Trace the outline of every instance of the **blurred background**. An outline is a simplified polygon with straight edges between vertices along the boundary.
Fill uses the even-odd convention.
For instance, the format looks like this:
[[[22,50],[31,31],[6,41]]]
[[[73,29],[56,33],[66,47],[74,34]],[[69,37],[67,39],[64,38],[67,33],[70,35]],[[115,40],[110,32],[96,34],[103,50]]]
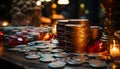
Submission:
[[[120,0],[79,0],[0,0],[0,41],[4,40],[2,39],[9,40],[8,42],[12,44],[9,45],[14,46],[20,42],[22,43],[26,43],[30,41],[39,40],[51,40],[52,43],[52,41],[57,39],[56,26],[58,20],[75,19],[88,19],[91,26],[100,26],[99,31],[97,28],[97,33],[98,35],[100,31],[101,32],[98,38],[98,39],[91,41],[91,44],[98,40],[102,35],[105,35],[105,39],[104,37],[103,40],[105,43],[108,39],[108,37],[106,35],[106,31],[108,36],[110,32],[110,35],[113,35],[115,31],[119,30],[118,33],[119,35],[120,33]],[[101,48],[100,44],[99,43],[101,42],[97,42],[98,46],[100,46],[95,48],[96,45],[90,45],[94,47],[88,47],[89,51],[92,51],[97,50]],[[1,47],[1,51],[3,51],[3,47]],[[116,3],[115,4],[112,2],[116,1]],[[62,35],[64,35],[63,31],[62,30]],[[96,29],[95,31],[95,37],[96,35]],[[5,62],[1,60],[0,60],[0,62]],[[67,39],[70,41],[72,40]],[[1,46],[3,45],[1,44],[0,44]],[[78,29],[77,31],[79,32]],[[71,34],[66,34],[69,35]],[[113,7],[114,5],[114,9]],[[106,23],[106,27],[105,25]],[[102,28],[102,32],[101,30]],[[7,65],[9,65],[8,63]],[[103,2],[100,2],[101,1]],[[104,3],[105,2],[107,3]],[[101,5],[102,4],[104,5]],[[5,27],[7,28],[4,28]],[[69,33],[69,30],[68,31]],[[90,34],[91,36],[91,33]]]
[[[31,15],[33,18],[31,19],[34,19],[34,17],[42,17],[42,16],[47,18],[54,19],[68,19],[89,18],[92,23],[94,24],[94,23],[98,24],[99,14],[97,13],[100,13],[99,7],[99,3],[98,0],[91,0],[93,1],[85,0],[6,0],[8,1],[4,0],[0,0],[0,19],[3,20],[7,20],[12,23],[13,20],[11,20],[15,18],[21,21],[20,19],[22,19],[22,20],[26,18],[26,19],[30,19]],[[37,13],[39,15],[34,15]],[[36,18],[35,18],[36,20],[38,19]],[[49,19],[48,22],[50,22]],[[44,17],[43,20],[44,22]],[[14,24],[15,26],[15,21]],[[56,17],[55,15],[56,13]]]
[[[5,20],[9,20],[9,22],[11,17],[9,12],[11,8],[11,2],[12,4],[11,0],[6,0],[8,1],[4,0],[0,0],[0,20],[3,20],[1,19]]]
[[[56,20],[63,19],[79,19],[86,18],[90,20],[90,24],[93,25],[99,25],[103,27],[103,22],[105,17],[104,13],[104,9],[100,7],[100,5],[99,0],[68,0],[0,0],[0,21],[5,20],[6,20],[12,25],[16,26],[21,25],[25,26],[27,25],[36,26],[40,26],[49,25],[49,26],[53,25]],[[119,9],[119,2],[118,0],[118,4],[115,9],[116,9],[115,15],[116,23],[116,28],[119,28],[119,14],[120,16]]]

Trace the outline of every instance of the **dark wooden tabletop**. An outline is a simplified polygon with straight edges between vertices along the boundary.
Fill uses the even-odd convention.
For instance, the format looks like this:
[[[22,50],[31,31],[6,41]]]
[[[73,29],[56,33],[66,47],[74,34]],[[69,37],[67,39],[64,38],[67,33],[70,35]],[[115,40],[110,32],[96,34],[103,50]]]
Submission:
[[[31,59],[33,60],[27,59],[25,58],[25,54],[17,52],[18,51],[13,52],[6,50],[4,50],[3,55],[2,53],[1,59],[5,60],[17,65],[22,67],[26,69],[51,69],[48,67],[48,63],[42,62],[38,59],[33,59],[35,60]],[[97,69],[92,67],[87,63],[83,63],[85,64],[74,66],[66,64],[65,67],[61,68],[64,69]],[[114,64],[111,63],[110,62],[106,68],[99,68],[102,69],[115,69],[111,66]]]

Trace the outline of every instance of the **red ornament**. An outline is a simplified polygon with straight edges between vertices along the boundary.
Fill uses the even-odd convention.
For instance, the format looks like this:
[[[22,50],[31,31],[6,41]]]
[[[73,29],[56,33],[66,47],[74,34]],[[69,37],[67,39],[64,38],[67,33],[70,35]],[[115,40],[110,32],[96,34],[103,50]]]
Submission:
[[[3,32],[0,32],[0,41],[4,40],[3,39]]]
[[[88,47],[88,53],[97,53],[103,51],[105,48],[105,46],[103,46],[103,42],[101,41],[97,41],[95,42],[89,46]]]
[[[27,44],[28,42],[28,41],[27,37],[21,36],[23,35],[17,35],[19,36],[15,35],[13,35],[9,37],[9,42],[10,46],[14,46],[20,44]]]

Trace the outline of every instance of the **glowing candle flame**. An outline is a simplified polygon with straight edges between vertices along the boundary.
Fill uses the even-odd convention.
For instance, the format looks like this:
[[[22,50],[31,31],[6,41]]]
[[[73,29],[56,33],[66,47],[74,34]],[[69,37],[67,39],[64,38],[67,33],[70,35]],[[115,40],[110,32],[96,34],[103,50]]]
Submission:
[[[9,25],[9,22],[7,21],[3,21],[2,24],[3,28],[4,27]]]
[[[120,55],[120,51],[118,47],[117,48],[118,44],[116,44],[115,40],[113,40],[113,44],[111,45],[110,46],[110,53],[112,57],[116,57]]]
[[[58,4],[61,4],[59,5],[64,4],[65,5],[69,4],[69,0],[58,0]]]

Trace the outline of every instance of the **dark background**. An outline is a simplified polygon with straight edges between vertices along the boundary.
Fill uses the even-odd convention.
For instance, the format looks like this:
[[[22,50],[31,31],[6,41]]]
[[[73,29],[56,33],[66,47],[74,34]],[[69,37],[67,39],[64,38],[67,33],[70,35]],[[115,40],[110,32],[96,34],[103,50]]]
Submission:
[[[59,13],[62,12],[61,9],[69,14],[65,16],[68,18],[73,19],[79,18],[80,14],[79,16],[80,12],[79,13],[80,9],[79,7],[81,6],[79,6],[80,2],[83,2],[87,4],[87,9],[89,10],[90,14],[88,16],[89,20],[90,18],[91,23],[99,25],[98,22],[99,21],[98,18],[99,20],[98,15],[99,11],[98,6],[99,8],[98,1],[99,0],[91,0],[93,1],[85,0],[70,0],[70,4],[67,6],[63,8],[60,8],[60,5],[58,8],[60,9],[57,9],[58,14]],[[0,0],[0,20],[7,20],[11,21],[11,16],[9,10],[10,12],[12,0]],[[56,1],[58,0],[54,0]]]
[[[0,0],[0,20],[10,20],[10,16],[9,11],[11,8],[11,0]]]
[[[103,22],[100,21],[99,15],[100,11],[99,6],[99,0],[74,0],[70,0],[70,5],[66,7],[68,8],[63,8],[61,9],[67,11],[69,13],[68,18],[73,18],[71,19],[78,18],[79,18],[79,12],[80,14],[79,10],[80,12],[79,6],[79,2],[81,1],[85,1],[85,2],[87,5],[87,9],[89,10],[89,14],[88,17],[90,21],[91,25],[103,25]],[[11,21],[11,16],[9,12],[11,8],[12,0],[0,0],[0,22],[2,20],[6,20]],[[116,5],[117,3],[114,14],[114,18],[116,22],[116,26],[115,24],[116,29],[120,29],[120,0],[117,0],[117,1]],[[62,10],[59,9],[57,9],[58,13]]]

